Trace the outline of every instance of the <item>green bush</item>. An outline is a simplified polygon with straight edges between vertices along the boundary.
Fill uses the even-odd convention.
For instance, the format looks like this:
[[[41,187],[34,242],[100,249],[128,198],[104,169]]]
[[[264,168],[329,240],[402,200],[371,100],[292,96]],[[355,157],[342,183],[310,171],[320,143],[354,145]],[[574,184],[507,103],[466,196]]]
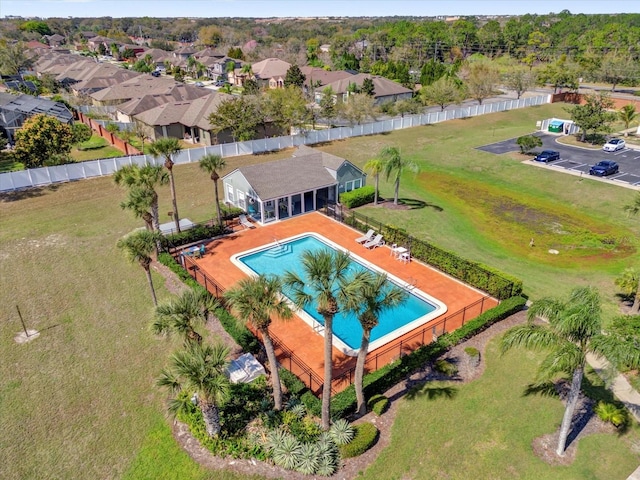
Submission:
[[[388,398],[381,394],[376,394],[371,397],[367,402],[367,406],[369,410],[374,412],[378,416],[382,415],[388,408],[390,403]]]
[[[280,378],[291,395],[298,397],[305,406],[308,412],[313,415],[319,416],[321,413],[321,400],[314,395],[299,378],[289,371],[281,367],[280,372]]]
[[[212,238],[224,234],[225,228],[218,225],[211,226],[203,225],[198,225],[190,229],[168,235],[166,237],[168,244],[175,247]]]
[[[363,380],[365,396],[372,397],[377,394],[381,394],[428,362],[432,361],[444,353],[451,347],[483,331],[493,324],[521,310],[526,303],[526,299],[522,297],[514,297],[504,301],[492,309],[485,312],[454,331],[440,336],[437,341],[428,344],[384,367],[365,376]],[[343,391],[335,395],[332,400],[332,415],[336,417],[344,417],[355,410],[356,402],[355,390],[353,384]]]
[[[445,375],[449,376],[453,376],[457,374],[458,370],[457,366],[453,363],[447,360],[443,359],[438,359],[434,364],[434,369],[438,372]]]
[[[595,408],[595,412],[602,421],[611,423],[617,428],[627,425],[629,420],[627,412],[623,407],[607,402],[599,401]]]
[[[466,347],[464,350],[467,355],[471,357],[479,357],[480,355],[480,353],[478,349],[474,347]]]
[[[339,447],[341,458],[350,458],[358,456],[364,453],[374,445],[378,437],[379,433],[378,429],[371,423],[366,422],[354,426],[355,435],[352,441],[345,445]]]
[[[349,192],[342,193],[339,197],[340,203],[344,205],[348,208],[354,208],[373,202],[375,194],[375,187],[367,185]]]

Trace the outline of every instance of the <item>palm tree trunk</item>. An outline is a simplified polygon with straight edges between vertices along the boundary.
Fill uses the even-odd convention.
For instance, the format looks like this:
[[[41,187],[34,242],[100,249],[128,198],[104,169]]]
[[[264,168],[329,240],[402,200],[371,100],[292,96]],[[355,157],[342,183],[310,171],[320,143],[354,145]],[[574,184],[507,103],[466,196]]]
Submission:
[[[328,431],[330,427],[330,408],[331,396],[332,374],[332,323],[333,317],[329,315],[324,317],[325,324],[324,341],[324,380],[322,396],[321,419],[323,430]]]
[[[214,437],[218,436],[221,430],[219,414],[217,406],[213,403],[207,402],[201,400],[201,408],[203,415],[204,420],[207,433],[210,437]]]
[[[156,232],[160,232],[159,213],[158,197],[156,193],[154,191],[153,200],[151,206],[151,210],[153,226]]]
[[[265,348],[270,367],[272,383],[274,403],[274,408],[277,412],[282,409],[282,394],[277,361],[272,341],[267,327],[260,329],[260,331]]]
[[[177,202],[175,188],[174,178],[172,170],[170,168],[169,173],[170,189],[171,193],[173,209],[173,217],[175,224],[176,230],[178,233],[180,232],[179,217],[177,206]]]
[[[219,197],[218,182],[214,180],[215,199],[217,218],[218,225],[222,225],[222,220],[220,208]]]
[[[569,433],[576,405],[579,397],[582,379],[584,372],[584,367],[580,366],[574,370],[570,391],[568,396],[567,403],[560,430],[558,445],[556,452],[558,456],[564,456],[567,438]]]
[[[157,308],[158,304],[156,294],[153,283],[151,274],[150,269],[151,268],[147,267],[146,266],[145,271],[150,288],[153,302]]]
[[[150,212],[145,212],[142,216],[143,219],[145,223],[145,226],[148,231],[152,231],[154,230],[153,223],[153,216]]]
[[[364,329],[360,349],[358,353],[355,371],[355,379],[354,383],[357,402],[357,413],[359,416],[366,414],[366,406],[363,389],[363,380],[365,363],[370,339],[370,329]]]
[[[375,188],[374,201],[374,205],[376,205],[378,204],[378,200],[379,182],[379,174],[376,174],[375,177]]]
[[[395,182],[394,202],[395,206],[396,205],[398,204],[399,186],[400,182],[399,175]]]

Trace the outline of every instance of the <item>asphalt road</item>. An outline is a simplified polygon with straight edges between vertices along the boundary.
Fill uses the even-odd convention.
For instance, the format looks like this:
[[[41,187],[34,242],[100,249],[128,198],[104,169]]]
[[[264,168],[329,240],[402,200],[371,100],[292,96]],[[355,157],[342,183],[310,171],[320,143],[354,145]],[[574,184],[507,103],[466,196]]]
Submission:
[[[611,153],[600,150],[593,150],[561,144],[555,141],[560,137],[543,132],[536,132],[536,136],[540,137],[543,142],[543,147],[536,149],[536,153],[542,150],[554,150],[560,152],[560,159],[546,164],[551,167],[570,172],[588,175],[589,170],[591,166],[602,160],[613,160],[619,164],[619,173],[605,177],[606,179],[634,186],[640,186],[640,151],[628,148]],[[515,138],[477,148],[495,154],[501,154],[513,151],[519,151]],[[544,163],[533,162],[536,164],[545,165]]]

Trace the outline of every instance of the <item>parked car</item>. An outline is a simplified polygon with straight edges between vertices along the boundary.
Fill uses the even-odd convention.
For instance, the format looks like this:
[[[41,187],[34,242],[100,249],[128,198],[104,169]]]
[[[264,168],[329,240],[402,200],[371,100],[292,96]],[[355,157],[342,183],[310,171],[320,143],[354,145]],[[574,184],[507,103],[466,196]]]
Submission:
[[[624,140],[622,139],[611,139],[603,146],[603,150],[607,152],[614,152],[625,148],[626,144]]]
[[[606,176],[618,173],[619,167],[615,161],[604,160],[599,162],[595,165],[590,168],[589,173],[590,175],[601,176]]]
[[[221,80],[217,80],[214,85],[217,87],[222,87],[228,84],[228,82]]]
[[[162,74],[158,71],[155,71],[151,72],[151,74],[153,77],[160,77],[161,75]]]
[[[548,150],[544,150],[535,157],[534,158],[535,161],[543,162],[547,163],[551,161],[558,160],[560,159],[560,154],[558,151]]]

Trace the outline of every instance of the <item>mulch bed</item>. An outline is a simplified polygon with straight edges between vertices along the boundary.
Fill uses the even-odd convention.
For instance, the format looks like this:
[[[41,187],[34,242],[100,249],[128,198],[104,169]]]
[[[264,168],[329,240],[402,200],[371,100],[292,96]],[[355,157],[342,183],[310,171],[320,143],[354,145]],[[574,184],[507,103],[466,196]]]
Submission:
[[[463,384],[473,381],[482,375],[485,369],[484,352],[488,341],[512,327],[524,323],[526,319],[526,311],[521,311],[494,325],[470,339],[454,347],[441,357],[455,363],[458,369],[457,375],[452,379],[437,372],[427,365],[384,393],[390,400],[390,407],[380,418],[372,412],[354,421],[353,424],[367,421],[373,423],[380,432],[379,440],[370,450],[355,458],[345,459],[336,476],[342,480],[356,479],[372,464],[380,453],[390,442],[392,428],[400,401],[413,388],[434,380],[453,380]],[[307,480],[318,478],[318,475],[306,475],[286,470],[268,463],[255,460],[241,460],[217,457],[201,446],[189,431],[187,426],[175,420],[172,427],[174,437],[184,450],[198,463],[206,468],[217,470],[227,470],[248,475],[260,475],[266,478],[288,480]],[[578,439],[593,433],[610,432],[616,430],[613,426],[606,424],[593,414],[592,401],[581,395],[577,409],[578,426],[573,429],[579,433],[571,438],[564,456],[560,457],[555,453],[559,431],[536,438],[532,443],[533,452],[545,462],[554,465],[569,465],[575,460]],[[167,278],[166,288],[173,293],[180,293],[186,286],[168,269],[155,261],[153,267]],[[208,322],[208,328],[218,335],[235,350],[239,348],[217,322]],[[481,352],[481,361],[474,365],[464,350],[468,347],[474,347]],[[559,396],[564,400],[568,388],[568,384],[558,383]]]

